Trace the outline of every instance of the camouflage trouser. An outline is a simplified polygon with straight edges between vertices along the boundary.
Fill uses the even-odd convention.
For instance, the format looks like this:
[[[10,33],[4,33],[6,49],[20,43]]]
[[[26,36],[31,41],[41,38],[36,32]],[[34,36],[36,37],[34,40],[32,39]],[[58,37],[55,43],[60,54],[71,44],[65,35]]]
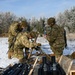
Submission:
[[[13,42],[11,38],[8,39],[9,45],[8,56],[9,59],[11,59],[14,53],[14,48],[13,50],[14,44],[11,42]]]
[[[51,47],[51,49],[54,53],[57,58],[61,56],[63,53],[64,48],[62,46],[61,48]]]
[[[10,41],[9,43],[9,47],[8,54],[8,58],[11,59],[14,53],[14,51],[13,47],[14,47]]]
[[[8,39],[9,45],[9,50],[7,51],[13,51],[14,43],[13,42],[14,36],[10,36]]]
[[[17,47],[14,51],[14,53],[13,57],[15,57],[19,59],[20,59],[24,58],[24,54],[23,49],[19,49]]]

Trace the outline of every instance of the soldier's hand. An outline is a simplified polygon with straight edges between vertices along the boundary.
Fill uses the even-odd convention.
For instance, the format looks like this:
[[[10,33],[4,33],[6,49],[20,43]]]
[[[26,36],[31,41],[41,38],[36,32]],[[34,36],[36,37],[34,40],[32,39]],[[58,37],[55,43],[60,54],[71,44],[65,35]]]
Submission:
[[[38,43],[37,46],[41,46],[41,43]]]
[[[40,47],[38,46],[34,48],[37,50],[40,50]]]
[[[50,56],[55,56],[55,54],[50,54]]]

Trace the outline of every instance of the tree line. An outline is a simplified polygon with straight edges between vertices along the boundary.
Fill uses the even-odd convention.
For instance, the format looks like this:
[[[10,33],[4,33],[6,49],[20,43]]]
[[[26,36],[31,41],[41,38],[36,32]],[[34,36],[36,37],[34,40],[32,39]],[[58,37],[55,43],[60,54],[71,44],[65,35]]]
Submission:
[[[58,25],[62,26],[70,33],[71,33],[75,32],[75,7],[70,8],[72,9],[66,10],[62,13],[59,13],[56,18],[57,20]]]
[[[4,33],[8,33],[9,26],[10,26],[12,22],[18,20],[19,21],[23,20],[27,20],[28,23],[30,27],[30,30],[36,30],[42,34],[43,32],[44,34],[44,28],[46,23],[45,23],[47,20],[48,19],[44,17],[42,18],[41,16],[39,20],[34,17],[31,19],[27,19],[24,17],[18,17],[14,14],[11,12],[0,12],[0,34]],[[56,17],[55,15],[56,22],[57,24],[65,28],[67,32],[68,31],[70,33],[71,33],[75,32],[75,7],[70,8],[72,9],[66,10],[62,13],[59,13]]]

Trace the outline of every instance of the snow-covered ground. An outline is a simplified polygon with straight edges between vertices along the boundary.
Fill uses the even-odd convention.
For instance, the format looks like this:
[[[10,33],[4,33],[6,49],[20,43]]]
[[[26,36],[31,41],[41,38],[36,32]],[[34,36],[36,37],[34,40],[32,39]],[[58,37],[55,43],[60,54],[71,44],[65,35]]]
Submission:
[[[8,49],[8,38],[0,38],[0,67],[1,67],[5,68],[6,67],[10,64],[13,64],[18,63],[18,59],[14,58],[10,59],[9,60],[7,55]],[[52,49],[51,51],[48,41],[43,37],[39,37],[37,38],[37,42],[38,42],[42,44],[41,48],[48,54],[51,54],[52,53]],[[68,40],[68,42],[67,40],[68,46],[65,50],[64,48],[63,55],[68,55],[69,53],[69,55],[73,53],[75,50],[75,40]]]

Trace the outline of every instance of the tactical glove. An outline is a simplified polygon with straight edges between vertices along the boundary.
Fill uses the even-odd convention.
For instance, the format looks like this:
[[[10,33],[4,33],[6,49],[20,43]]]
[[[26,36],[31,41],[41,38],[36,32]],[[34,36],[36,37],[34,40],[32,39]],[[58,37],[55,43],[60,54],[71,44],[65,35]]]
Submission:
[[[40,47],[38,46],[34,48],[37,50],[40,50]]]

